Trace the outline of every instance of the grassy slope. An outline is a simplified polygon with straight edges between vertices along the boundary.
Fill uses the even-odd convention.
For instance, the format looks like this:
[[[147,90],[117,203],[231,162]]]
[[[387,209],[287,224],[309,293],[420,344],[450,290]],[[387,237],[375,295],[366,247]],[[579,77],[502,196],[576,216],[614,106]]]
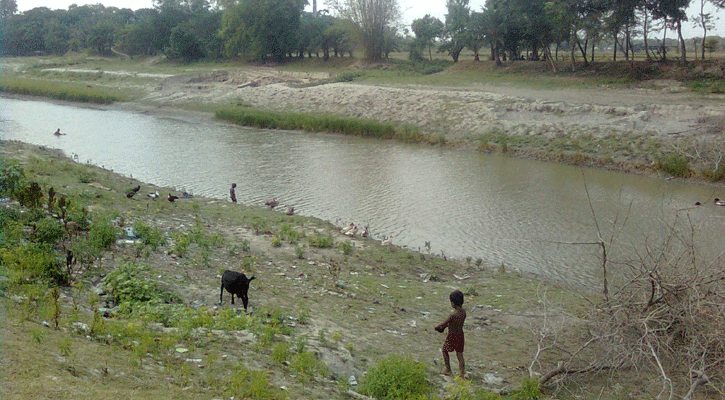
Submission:
[[[19,161],[46,189],[52,185],[92,210],[92,215],[121,215],[127,226],[138,220],[159,228],[170,240],[157,250],[117,244],[72,287],[61,289],[60,331],[52,329],[52,313],[45,304],[34,310],[27,296],[29,288],[7,289],[2,316],[2,380],[3,399],[69,398],[216,398],[235,394],[231,389],[240,378],[240,364],[252,371],[264,371],[269,381],[265,391],[252,398],[275,398],[285,392],[291,398],[344,398],[345,387],[331,378],[337,374],[344,381],[349,370],[357,375],[390,353],[409,354],[427,364],[435,393],[444,393],[447,382],[435,373],[441,369],[439,349],[442,337],[431,328],[448,314],[447,294],[456,287],[467,293],[467,362],[473,387],[483,387],[483,375],[490,372],[507,379],[509,389],[519,386],[536,344],[530,327],[542,323],[542,296],[546,297],[551,319],[580,314],[585,308],[582,296],[535,279],[472,263],[447,261],[359,238],[351,241],[353,252],[346,256],[341,245],[348,240],[329,224],[310,218],[286,216],[281,212],[201,198],[173,203],[138,198],[126,199],[125,192],[137,182],[94,167],[76,164],[55,153],[24,145],[3,142],[3,159]],[[125,260],[150,268],[149,278],[179,294],[185,302],[220,320],[224,310],[232,308],[226,295],[224,307],[217,308],[219,271],[225,268],[245,270],[258,276],[249,294],[253,315],[245,330],[192,330],[191,326],[163,332],[158,325],[137,320],[107,319],[107,335],[90,339],[72,329],[74,321],[93,326],[93,309],[100,305],[92,285]],[[293,348],[302,343],[324,361],[330,371],[315,373],[313,378],[299,379],[301,373],[275,359],[276,344],[286,342]],[[189,232],[194,226],[208,237],[221,236],[208,253],[192,244],[184,257],[174,256],[173,233]],[[291,228],[308,236],[333,234],[335,247],[315,248],[304,238],[273,247],[272,238]],[[276,316],[283,316],[287,328],[266,339]],[[168,192],[168,188],[154,188],[142,183],[143,191]],[[89,183],[80,183],[78,176],[93,177]],[[177,346],[190,349],[189,353],[176,353]],[[202,360],[203,368],[185,358]],[[296,247],[302,247],[304,256],[299,260]],[[42,321],[51,321],[51,327],[42,326]],[[546,366],[554,361],[546,356]]]

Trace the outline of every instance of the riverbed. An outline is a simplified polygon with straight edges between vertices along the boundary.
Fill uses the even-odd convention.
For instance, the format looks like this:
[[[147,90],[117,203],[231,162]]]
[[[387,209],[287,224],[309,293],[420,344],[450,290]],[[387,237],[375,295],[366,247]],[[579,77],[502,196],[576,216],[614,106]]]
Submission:
[[[501,265],[581,287],[596,288],[601,281],[599,240],[606,242],[614,272],[643,254],[646,242],[650,250],[671,233],[666,227],[673,226],[681,233],[694,227],[694,239],[704,256],[715,257],[724,247],[720,232],[725,216],[725,207],[717,207],[711,202],[719,195],[716,188],[695,183],[560,165],[450,149],[324,134],[250,129],[226,124],[202,113],[139,112],[113,106],[84,106],[19,98],[1,98],[0,137],[61,149],[79,162],[95,164],[141,181],[226,200],[231,183],[237,183],[237,198],[242,203],[263,206],[267,198],[278,197],[281,207],[294,206],[296,213],[320,218],[344,226],[352,222],[360,227],[369,226],[373,237],[379,240],[392,236],[394,244],[429,253],[496,267]],[[65,136],[52,135],[59,127]]]

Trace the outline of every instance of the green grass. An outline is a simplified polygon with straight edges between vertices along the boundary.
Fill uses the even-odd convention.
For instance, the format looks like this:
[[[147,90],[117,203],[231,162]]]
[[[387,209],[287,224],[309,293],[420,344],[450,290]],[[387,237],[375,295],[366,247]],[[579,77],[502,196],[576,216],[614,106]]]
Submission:
[[[50,98],[86,103],[93,103],[108,104],[120,101],[126,101],[127,96],[114,89],[95,87],[79,83],[66,83],[55,80],[47,79],[35,79],[12,77],[5,77],[0,80],[0,91],[15,94],[49,97]]]
[[[390,123],[383,123],[371,120],[331,115],[282,112],[260,110],[251,108],[237,107],[228,107],[216,111],[216,117],[236,124],[266,129],[279,129],[300,130],[314,132],[326,132],[339,133],[363,137],[369,137],[381,139],[395,139],[408,142],[418,142],[423,139],[418,127],[407,125],[401,125]]]

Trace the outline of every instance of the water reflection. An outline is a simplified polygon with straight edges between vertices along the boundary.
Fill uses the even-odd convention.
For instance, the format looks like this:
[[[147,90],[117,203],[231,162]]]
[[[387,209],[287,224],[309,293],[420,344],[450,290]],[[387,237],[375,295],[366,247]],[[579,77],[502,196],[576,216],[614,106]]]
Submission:
[[[230,182],[237,182],[237,198],[242,203],[260,205],[273,196],[294,207],[297,213],[344,224],[354,221],[362,226],[367,225],[378,238],[394,234],[395,243],[424,251],[426,241],[431,243],[431,252],[459,258],[480,258],[489,265],[505,265],[590,288],[598,285],[600,247],[567,243],[615,239],[610,256],[613,261],[632,256],[644,246],[644,238],[655,243],[662,235],[664,223],[672,224],[676,216],[687,217],[697,228],[695,236],[704,253],[715,256],[723,247],[720,233],[725,209],[708,205],[694,209],[693,203],[715,198],[713,189],[700,185],[593,170],[583,172],[579,168],[430,147],[328,135],[248,129],[229,125],[199,114],[161,115],[125,111],[112,107],[80,107],[63,104],[6,98],[0,99],[0,137],[58,148],[79,158],[146,182],[186,189],[205,196],[227,198]],[[52,133],[59,127],[68,135],[56,138]],[[613,263],[612,269],[624,267]]]

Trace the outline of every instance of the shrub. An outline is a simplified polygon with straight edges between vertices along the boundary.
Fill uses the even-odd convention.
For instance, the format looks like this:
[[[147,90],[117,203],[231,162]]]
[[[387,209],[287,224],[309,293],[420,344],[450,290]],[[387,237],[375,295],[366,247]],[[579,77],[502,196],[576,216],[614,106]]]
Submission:
[[[325,236],[318,234],[308,237],[308,241],[310,245],[315,247],[322,248],[329,248],[333,246],[333,239],[331,233],[327,233],[329,234]]]
[[[690,176],[689,160],[683,156],[676,154],[671,154],[660,158],[657,162],[656,168],[672,176],[685,178]]]
[[[36,221],[32,235],[32,240],[39,243],[54,244],[62,238],[65,232],[60,223],[55,219],[48,217]]]
[[[297,373],[297,381],[302,382],[313,381],[317,375],[327,375],[328,371],[327,366],[322,362],[318,360],[313,352],[309,351],[303,351],[303,352],[296,354],[290,362],[290,366],[291,370]]]
[[[149,246],[152,250],[156,250],[160,246],[164,245],[166,243],[166,239],[160,229],[151,227],[143,222],[137,221],[134,225],[134,229],[143,244]]]
[[[16,164],[4,164],[0,159],[0,196],[12,197],[19,186],[24,177],[24,172],[22,168]]]
[[[173,252],[178,256],[183,258],[187,252],[189,246],[191,242],[191,237],[184,233],[175,232],[172,236],[173,236],[174,245]]]
[[[67,283],[69,279],[67,272],[63,268],[63,264],[62,260],[59,256],[49,245],[45,244],[30,243],[24,246],[19,246],[0,250],[0,263],[7,268],[10,279],[17,283],[34,283],[40,280],[46,281],[51,284],[62,285]]]
[[[348,240],[340,244],[343,254],[347,255],[351,255],[353,251],[354,246],[350,240]]]
[[[33,208],[40,208],[42,203],[43,196],[42,190],[40,186],[37,182],[33,181],[24,185],[22,181],[17,189],[16,187],[15,194],[14,192],[15,197],[22,206]]]
[[[178,302],[178,296],[172,293],[166,291],[156,283],[140,275],[144,268],[130,263],[123,263],[101,280],[109,294],[117,304],[126,303],[133,303],[154,301],[161,303],[167,303]]]
[[[431,387],[427,377],[427,368],[425,364],[414,360],[410,357],[394,354],[382,360],[375,366],[369,369],[363,379],[360,386],[360,392],[381,400],[390,399],[425,399],[430,392]]]
[[[88,236],[89,244],[95,249],[99,251],[105,250],[111,247],[117,239],[120,233],[120,229],[112,224],[111,222],[103,218],[99,218],[92,222]]]
[[[279,342],[275,345],[271,355],[272,360],[280,364],[285,362],[289,356],[290,343],[285,342]]]
[[[263,371],[252,371],[243,366],[239,366],[232,376],[228,388],[227,396],[237,398],[243,399],[247,398],[251,399],[268,400],[285,399],[287,395],[280,389],[278,389],[269,382],[268,373]]]

